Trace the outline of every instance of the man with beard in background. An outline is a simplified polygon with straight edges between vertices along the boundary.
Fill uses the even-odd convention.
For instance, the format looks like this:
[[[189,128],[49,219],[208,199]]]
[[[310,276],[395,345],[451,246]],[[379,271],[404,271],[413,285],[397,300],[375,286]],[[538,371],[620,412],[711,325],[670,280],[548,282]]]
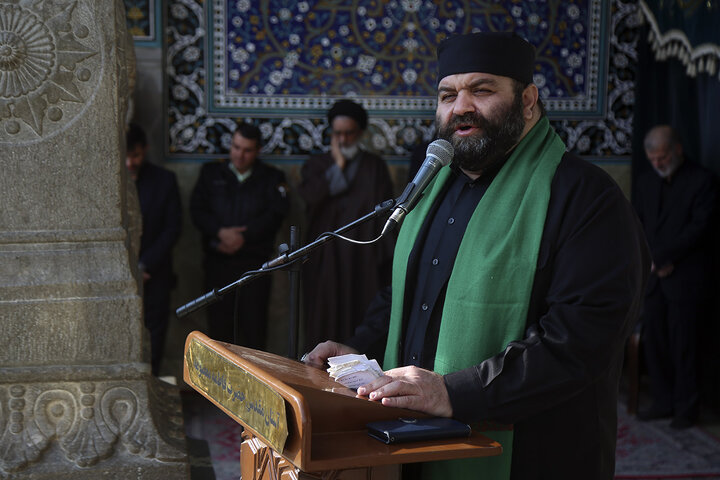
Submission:
[[[306,234],[307,243],[311,242],[323,233],[336,230],[368,214],[378,204],[393,197],[393,185],[386,163],[381,157],[362,148],[361,141],[368,125],[368,115],[363,106],[349,99],[341,99],[334,103],[327,115],[330,131],[330,152],[311,156],[301,169],[302,180],[297,190],[306,204],[308,224]],[[312,253],[303,267],[304,313],[304,344],[310,348],[326,338],[347,338],[362,321],[365,311],[378,289],[389,284],[393,243],[389,236],[371,245],[360,246],[338,240],[326,244]],[[383,219],[377,218],[359,225],[345,234],[360,240],[371,240],[378,236],[382,228]]]
[[[716,183],[711,172],[699,165],[684,159],[682,144],[676,132],[669,125],[657,125],[645,135],[644,144],[645,152],[652,169],[639,176],[635,191],[635,206],[645,231],[653,260],[642,319],[642,339],[653,399],[653,405],[638,411],[638,418],[645,420],[674,417],[669,426],[679,429],[689,428],[698,417],[699,407],[696,356],[698,346],[697,328],[706,311],[712,283],[712,230],[714,222],[717,198]]]
[[[637,319],[650,262],[640,224],[620,188],[600,169],[566,152],[566,147],[550,125],[532,82],[535,52],[530,43],[512,33],[476,33],[450,37],[438,47],[438,102],[436,120],[440,137],[450,140],[456,151],[450,168],[442,168],[401,228],[395,249],[392,286],[378,296],[365,321],[344,344],[329,341],[319,344],[304,361],[320,368],[330,356],[367,350],[384,341],[384,376],[358,389],[358,394],[388,406],[408,408],[436,416],[458,418],[502,444],[504,453],[496,457],[425,463],[403,469],[405,478],[578,479],[612,479],[614,475],[618,385],[625,342]]]

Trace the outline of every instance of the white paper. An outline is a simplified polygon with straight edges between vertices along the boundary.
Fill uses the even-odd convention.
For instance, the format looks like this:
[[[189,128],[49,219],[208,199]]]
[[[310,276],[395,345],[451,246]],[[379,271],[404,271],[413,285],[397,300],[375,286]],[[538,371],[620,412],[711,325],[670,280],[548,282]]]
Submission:
[[[345,355],[327,358],[330,366],[327,370],[331,377],[348,388],[355,389],[370,382],[375,379],[383,375],[382,370],[375,359],[370,360],[363,354],[349,354]]]

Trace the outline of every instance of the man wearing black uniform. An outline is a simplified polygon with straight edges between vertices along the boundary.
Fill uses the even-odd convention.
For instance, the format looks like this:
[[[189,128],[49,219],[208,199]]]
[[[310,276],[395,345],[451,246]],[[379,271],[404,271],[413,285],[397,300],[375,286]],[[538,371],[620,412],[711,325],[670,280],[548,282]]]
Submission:
[[[262,163],[257,159],[261,148],[261,133],[257,127],[247,122],[239,125],[233,135],[229,161],[204,163],[191,197],[190,211],[193,222],[202,234],[206,289],[221,288],[239,279],[245,272],[259,268],[273,254],[274,240],[289,207],[284,173],[273,167]],[[238,295],[238,314],[240,325],[238,343],[253,348],[264,350],[271,276],[261,276],[226,295],[220,301],[208,307],[208,333],[211,338],[227,342],[234,342],[233,315],[236,295]]]
[[[181,232],[181,201],[176,177],[174,173],[150,162],[146,158],[148,146],[147,137],[143,129],[136,124],[131,123],[126,134],[126,166],[130,175],[136,186],[141,210],[142,222],[141,244],[139,255],[139,267],[143,281],[143,299],[144,323],[150,334],[151,360],[152,373],[157,376],[159,374],[169,320],[170,293],[176,282],[176,278],[173,269],[172,250]]]
[[[401,227],[394,256],[392,288],[376,299],[365,322],[345,344],[324,341],[305,357],[308,364],[321,367],[329,356],[362,351],[384,340],[384,376],[358,389],[358,394],[383,404],[462,420],[504,445],[501,456],[420,464],[421,472],[405,472],[407,478],[578,479],[613,479],[617,420],[617,395],[625,342],[637,318],[650,263],[646,244],[637,217],[619,187],[600,169],[567,153],[565,145],[550,126],[533,82],[535,49],[517,34],[484,32],[450,37],[438,47],[438,103],[436,118],[439,136],[451,142],[455,151],[451,168],[442,168]]]

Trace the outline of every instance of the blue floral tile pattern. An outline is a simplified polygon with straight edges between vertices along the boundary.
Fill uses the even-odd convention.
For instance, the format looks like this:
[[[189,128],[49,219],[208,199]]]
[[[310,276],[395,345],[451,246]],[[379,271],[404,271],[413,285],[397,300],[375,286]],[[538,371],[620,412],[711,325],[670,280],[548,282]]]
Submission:
[[[150,41],[154,40],[156,36],[155,27],[155,1],[161,0],[124,0],[126,11],[127,26],[130,33],[136,41]]]
[[[169,0],[166,33],[169,155],[207,157],[225,153],[235,121],[250,120],[261,126],[265,141],[264,156],[278,159],[301,160],[309,153],[323,149],[326,132],[325,110],[338,98],[350,97],[362,102],[371,113],[369,146],[389,159],[405,159],[414,144],[432,138],[435,101],[435,45],[446,36],[461,32],[514,29],[536,45],[538,60],[534,79],[554,123],[572,151],[589,156],[628,156],[632,121],[633,62],[637,37],[637,10],[635,2],[588,0],[510,0],[496,1],[446,0],[441,3],[427,0],[355,0],[337,3],[314,0]]]
[[[491,1],[445,0],[440,6],[428,0],[382,1],[352,0],[339,5],[317,0],[293,2],[285,0],[213,0],[213,108],[253,109],[255,105],[286,109],[290,112],[299,109],[326,109],[339,96],[358,96],[372,110],[434,110],[436,75],[435,49],[438,42],[452,34],[473,31],[516,30],[538,48],[537,71],[534,78],[550,110],[574,112],[597,109],[600,77],[599,63],[603,9],[601,0],[499,2]]]

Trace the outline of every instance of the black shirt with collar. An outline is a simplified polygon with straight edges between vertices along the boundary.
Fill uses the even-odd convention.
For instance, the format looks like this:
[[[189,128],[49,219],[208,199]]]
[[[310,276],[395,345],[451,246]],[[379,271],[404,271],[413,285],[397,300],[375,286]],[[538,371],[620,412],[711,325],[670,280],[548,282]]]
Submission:
[[[403,336],[406,340],[403,344],[403,364],[417,366],[431,369],[434,363],[441,318],[447,286],[458,250],[468,224],[478,204],[489,187],[497,172],[496,168],[472,180],[453,164],[452,181],[447,181],[441,194],[442,201],[435,203],[419,233],[419,237],[409,259],[405,305],[408,306],[406,329]]]

